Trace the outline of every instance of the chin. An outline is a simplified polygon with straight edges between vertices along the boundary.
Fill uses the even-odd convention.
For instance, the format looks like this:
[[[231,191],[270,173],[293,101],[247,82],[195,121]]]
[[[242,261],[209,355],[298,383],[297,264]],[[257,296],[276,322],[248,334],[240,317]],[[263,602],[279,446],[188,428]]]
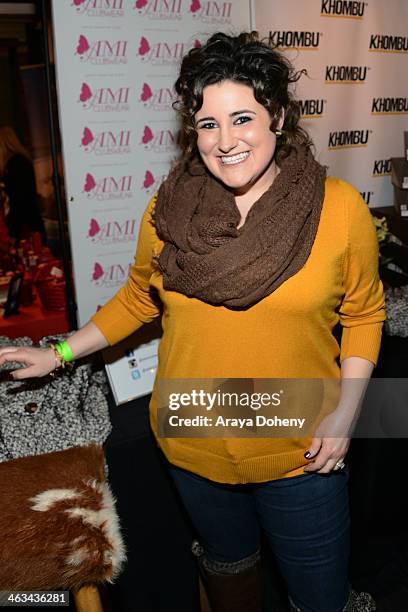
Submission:
[[[220,178],[224,185],[233,190],[245,191],[251,187],[252,183],[251,181],[237,181],[225,180],[222,178]]]
[[[240,190],[244,190],[247,186],[247,184],[243,185],[244,184],[223,180],[223,179],[219,177],[219,181],[227,188],[234,191]]]
[[[229,176],[223,173],[213,173],[214,176],[225,185],[230,188],[237,189],[242,189],[251,184],[251,179],[244,178],[246,179],[235,177]]]
[[[237,183],[229,184],[225,183],[229,188],[235,191],[240,191],[244,192],[250,188],[251,184],[247,183],[243,184],[241,183]]]

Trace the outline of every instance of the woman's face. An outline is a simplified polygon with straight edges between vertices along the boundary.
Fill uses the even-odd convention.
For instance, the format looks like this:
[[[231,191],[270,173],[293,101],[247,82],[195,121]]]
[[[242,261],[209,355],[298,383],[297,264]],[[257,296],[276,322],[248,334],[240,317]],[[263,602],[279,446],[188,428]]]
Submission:
[[[197,134],[197,146],[202,159],[209,171],[237,195],[244,194],[256,186],[256,191],[266,191],[274,180],[277,170],[273,159],[276,146],[276,136],[270,129],[271,117],[268,111],[255,100],[252,88],[243,84],[229,81],[219,83],[205,87],[203,91],[203,105],[194,117]]]

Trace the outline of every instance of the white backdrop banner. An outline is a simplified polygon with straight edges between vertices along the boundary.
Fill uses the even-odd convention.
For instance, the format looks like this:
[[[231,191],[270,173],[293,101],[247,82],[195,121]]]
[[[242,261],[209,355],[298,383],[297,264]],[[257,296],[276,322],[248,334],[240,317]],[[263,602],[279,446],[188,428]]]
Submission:
[[[177,125],[171,105],[175,98],[173,87],[182,56],[191,48],[198,45],[213,32],[221,30],[236,33],[250,28],[250,0],[52,0],[58,96],[69,226],[79,324],[83,325],[126,281],[133,258],[140,220],[149,199],[155,192],[168,172],[171,162],[177,155]],[[151,358],[145,373],[135,365],[139,362],[137,354],[130,354],[129,341],[124,349],[123,367],[110,368],[111,379],[122,372],[123,394],[116,388],[117,402],[129,399],[129,384],[135,391],[134,396],[150,391],[154,371]],[[147,361],[144,347],[143,359]]]
[[[365,1],[323,0],[254,0],[255,26],[263,36],[267,36],[284,51],[298,70],[306,68],[309,76],[303,76],[296,85],[295,94],[301,103],[304,126],[313,138],[320,162],[329,166],[329,173],[350,182],[360,190],[367,204],[374,207],[392,205],[393,199],[390,177],[390,157],[403,156],[403,131],[407,129],[408,99],[408,2],[404,0],[371,0]]]
[[[249,0],[235,0],[230,2],[203,0],[53,0],[53,17],[58,91],[67,201],[79,321],[82,326],[97,309],[109,299],[126,280],[133,257],[140,219],[148,200],[155,192],[168,171],[170,162],[177,155],[177,126],[171,104],[174,100],[173,86],[181,59],[188,49],[206,39],[211,32],[219,30],[238,31],[249,28]]]

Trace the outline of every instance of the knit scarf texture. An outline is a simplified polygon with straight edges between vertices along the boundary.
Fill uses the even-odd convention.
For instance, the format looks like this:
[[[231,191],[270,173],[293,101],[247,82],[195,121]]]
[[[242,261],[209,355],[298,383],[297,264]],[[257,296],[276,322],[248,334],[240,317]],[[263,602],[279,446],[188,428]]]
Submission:
[[[297,144],[279,164],[280,171],[270,187],[252,206],[242,227],[237,230],[241,217],[233,193],[209,173],[198,159],[186,171],[174,170],[160,187],[154,213],[154,220],[158,235],[164,243],[158,262],[162,273],[164,288],[201,300],[212,305],[220,305],[232,309],[246,309],[269,295],[304,266],[310,254],[317,232],[323,200],[326,171],[314,158],[309,148]]]

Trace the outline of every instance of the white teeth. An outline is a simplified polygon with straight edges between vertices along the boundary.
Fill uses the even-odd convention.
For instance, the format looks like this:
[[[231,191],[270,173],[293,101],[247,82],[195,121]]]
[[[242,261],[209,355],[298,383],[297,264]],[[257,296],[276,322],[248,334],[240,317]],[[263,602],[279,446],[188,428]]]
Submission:
[[[249,156],[249,152],[245,152],[243,153],[242,153],[230,156],[222,156],[221,159],[222,163],[230,165],[238,163],[244,160]]]

